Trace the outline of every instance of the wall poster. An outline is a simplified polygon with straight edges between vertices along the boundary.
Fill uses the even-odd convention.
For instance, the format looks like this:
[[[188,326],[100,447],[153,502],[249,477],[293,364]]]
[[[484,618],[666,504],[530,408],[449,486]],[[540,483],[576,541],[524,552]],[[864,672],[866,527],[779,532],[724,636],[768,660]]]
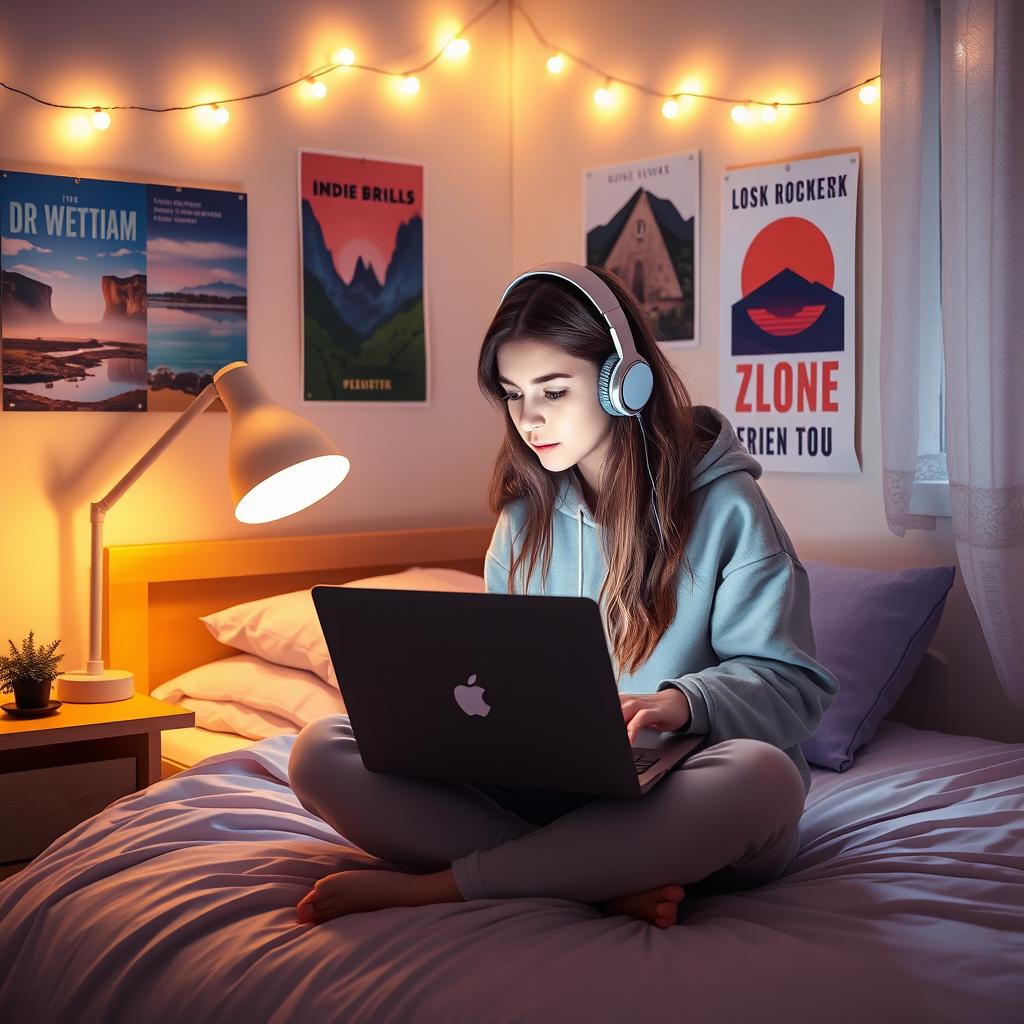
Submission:
[[[428,348],[426,330],[423,200],[425,168],[420,164],[350,155],[299,150],[302,375],[303,401],[383,402],[394,404],[428,404]]]
[[[855,320],[856,208],[859,154],[847,152],[823,157],[727,170],[723,177],[720,300],[719,406],[749,451],[767,471],[859,473],[860,465],[855,446]]]
[[[245,193],[48,175],[0,170],[0,350],[4,411],[165,411],[185,408],[222,365],[247,358],[247,201]]]
[[[584,171],[584,263],[611,270],[627,284],[652,319],[659,343],[680,348],[698,348],[700,164],[700,151],[687,151]]]

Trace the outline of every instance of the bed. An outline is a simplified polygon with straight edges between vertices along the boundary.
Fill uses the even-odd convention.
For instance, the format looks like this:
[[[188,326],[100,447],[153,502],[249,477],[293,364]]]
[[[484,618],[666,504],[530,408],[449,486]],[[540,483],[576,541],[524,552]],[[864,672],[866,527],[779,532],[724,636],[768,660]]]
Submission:
[[[287,762],[294,734],[254,741],[226,734],[197,735],[165,751],[166,779],[122,799],[58,839],[26,868],[0,884],[0,1019],[24,1021],[402,1021],[696,1020],[701,1021],[947,1021],[1020,1022],[1024,1003],[1024,745],[948,733],[948,669],[938,652],[930,652],[903,699],[847,772],[813,768],[798,853],[783,879],[758,889],[682,901],[678,927],[661,930],[571,901],[545,898],[477,901],[349,915],[315,927],[297,923],[293,906],[321,875],[347,867],[384,866],[302,808],[287,784]],[[196,617],[228,603],[325,582],[346,582],[422,564],[481,574],[490,526],[336,536],[109,548],[106,561],[109,660],[132,668],[145,692],[191,668],[237,653],[216,643]]]

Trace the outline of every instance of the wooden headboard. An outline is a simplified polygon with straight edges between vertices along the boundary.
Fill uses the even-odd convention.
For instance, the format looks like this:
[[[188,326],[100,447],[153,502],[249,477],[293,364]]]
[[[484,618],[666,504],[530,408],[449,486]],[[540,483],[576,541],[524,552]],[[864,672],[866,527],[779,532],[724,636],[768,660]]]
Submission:
[[[259,538],[107,547],[104,552],[105,607],[103,644],[105,663],[134,672],[136,691],[148,693],[161,683],[199,665],[239,653],[215,641],[198,617],[240,602],[323,584],[337,584],[417,566],[447,567],[483,576],[484,557],[495,526],[481,525],[311,536]]]
[[[237,603],[321,584],[337,584],[417,566],[441,566],[481,575],[494,524],[479,525],[331,535],[261,538],[109,547],[104,552],[105,593],[104,654],[107,664],[134,672],[136,690],[146,693],[161,683],[199,665],[239,653],[215,641],[198,617]],[[888,717],[924,729],[951,732],[951,681],[948,661],[941,653],[930,648],[906,691]]]

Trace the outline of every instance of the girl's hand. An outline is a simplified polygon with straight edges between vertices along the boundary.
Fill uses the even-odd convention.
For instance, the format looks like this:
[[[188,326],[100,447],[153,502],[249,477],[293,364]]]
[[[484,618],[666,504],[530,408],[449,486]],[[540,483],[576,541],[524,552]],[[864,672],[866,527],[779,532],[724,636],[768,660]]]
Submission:
[[[621,706],[631,746],[639,729],[650,727],[662,732],[678,730],[685,727],[691,721],[691,709],[686,695],[676,688],[667,688],[659,692],[644,694],[619,694]]]

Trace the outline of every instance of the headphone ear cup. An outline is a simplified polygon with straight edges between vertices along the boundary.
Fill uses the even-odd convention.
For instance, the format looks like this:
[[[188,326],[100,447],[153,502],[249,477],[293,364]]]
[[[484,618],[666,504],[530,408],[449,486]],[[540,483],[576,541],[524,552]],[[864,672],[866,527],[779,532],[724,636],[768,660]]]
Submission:
[[[599,372],[598,381],[598,397],[601,405],[605,412],[613,416],[621,416],[626,414],[614,406],[612,402],[610,389],[611,377],[620,360],[618,353],[613,353],[606,359]]]

